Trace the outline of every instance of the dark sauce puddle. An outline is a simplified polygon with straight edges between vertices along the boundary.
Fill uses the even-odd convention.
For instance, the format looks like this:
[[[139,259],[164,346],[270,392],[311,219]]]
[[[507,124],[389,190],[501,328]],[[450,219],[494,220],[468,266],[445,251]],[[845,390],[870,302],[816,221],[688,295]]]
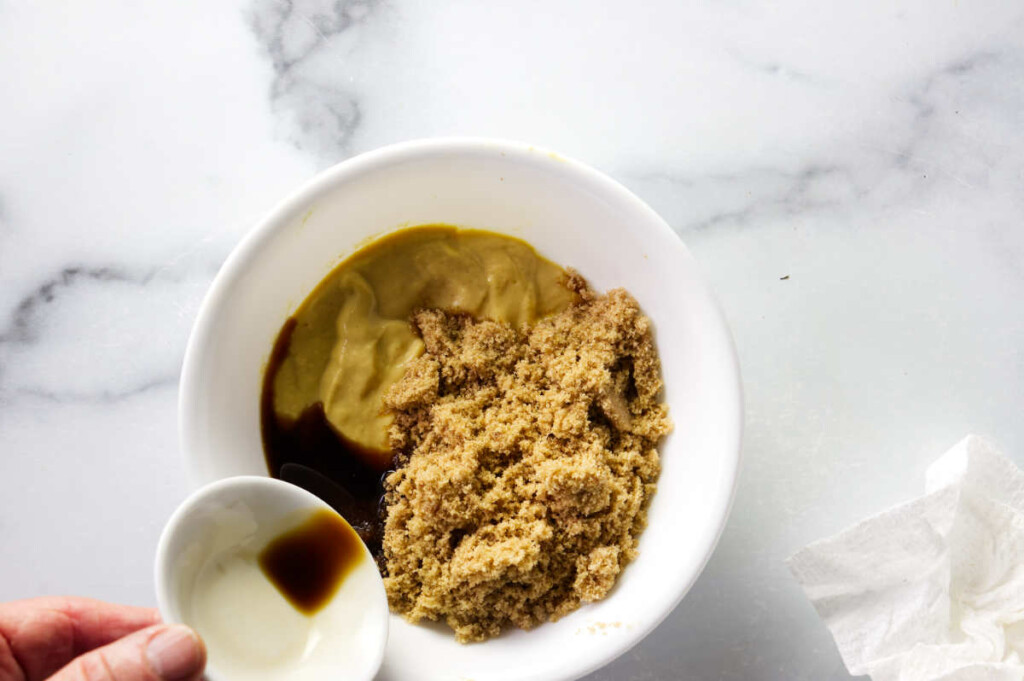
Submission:
[[[345,577],[362,556],[362,549],[359,538],[347,524],[329,511],[320,509],[299,526],[275,538],[259,553],[258,562],[265,575],[297,610],[307,615],[314,614],[326,605],[337,591]]]
[[[370,550],[379,567],[383,565],[382,550],[385,517],[383,480],[392,471],[374,466],[367,462],[380,459],[380,454],[366,449],[349,440],[336,431],[326,418],[322,403],[316,403],[302,412],[297,419],[280,418],[274,411],[274,379],[287,354],[296,321],[291,317],[283,326],[274,344],[264,376],[261,397],[261,431],[266,462],[271,476],[299,486],[321,498],[345,518]]]

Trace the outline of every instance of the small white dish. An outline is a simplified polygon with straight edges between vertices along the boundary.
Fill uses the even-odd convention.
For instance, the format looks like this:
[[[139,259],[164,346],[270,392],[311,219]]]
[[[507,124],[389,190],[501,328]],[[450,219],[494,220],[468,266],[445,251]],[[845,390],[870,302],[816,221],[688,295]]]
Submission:
[[[198,490],[182,503],[169,520],[158,543],[155,573],[158,606],[164,621],[190,625],[203,637],[209,658],[205,677],[211,681],[322,681],[341,678],[366,681],[374,677],[381,664],[388,635],[388,606],[383,584],[370,552],[356,539],[356,549],[361,552],[323,607],[310,615],[303,614],[288,601],[262,571],[257,557],[268,543],[299,526],[319,511],[341,519],[327,504],[301,488],[268,477],[238,476],[215,482]]]
[[[259,401],[263,370],[280,327],[325,275],[343,259],[373,239],[403,227],[437,222],[493,231],[524,239],[551,261],[577,269],[598,290],[625,286],[652,320],[663,365],[665,396],[675,428],[661,445],[662,471],[635,562],[626,567],[608,598],[531,631],[511,631],[481,644],[459,645],[445,625],[413,625],[393,614],[380,681],[563,681],[575,679],[609,662],[638,642],[671,612],[702,571],[725,524],[738,474],[742,413],[739,370],[728,327],[691,254],[673,231],[654,211],[617,182],[582,164],[525,144],[483,139],[431,139],[399,144],[355,157],[322,172],[281,203],[240,242],[220,270],[201,307],[187,349],[181,377],[179,409],[181,443],[190,478],[196,486],[230,475],[267,475],[260,432]]]

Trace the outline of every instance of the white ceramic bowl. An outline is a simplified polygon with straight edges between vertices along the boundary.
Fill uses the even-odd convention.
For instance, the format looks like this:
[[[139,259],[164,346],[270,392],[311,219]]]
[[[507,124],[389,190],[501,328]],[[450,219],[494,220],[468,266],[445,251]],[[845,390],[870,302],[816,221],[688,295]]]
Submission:
[[[513,631],[482,644],[460,645],[442,625],[414,626],[393,615],[380,679],[408,681],[424,680],[527,681],[575,679],[619,656],[654,628],[676,606],[703,568],[727,519],[738,471],[742,413],[739,373],[730,333],[687,248],[657,214],[621,185],[587,166],[524,144],[478,139],[437,139],[405,143],[358,156],[322,172],[288,198],[246,236],[220,270],[203,303],[187,349],[180,386],[180,435],[191,481],[197,486],[229,475],[266,474],[259,429],[259,397],[262,374],[271,346],[283,322],[331,269],[369,239],[399,228],[426,223],[445,223],[506,233],[526,240],[547,258],[580,271],[596,288],[627,287],[654,323],[674,431],[661,446],[663,468],[636,561],[626,568],[609,598],[529,632]]]
[[[371,680],[382,663],[389,627],[388,604],[384,586],[369,550],[362,544],[363,556],[346,574],[339,588],[319,612],[307,618],[286,602],[262,573],[254,556],[272,540],[305,520],[316,510],[335,512],[314,494],[288,483],[262,476],[235,476],[216,481],[197,490],[173,512],[158,543],[155,567],[157,602],[163,621],[188,624],[204,636],[208,655],[204,681],[301,681],[344,678],[353,681]]]

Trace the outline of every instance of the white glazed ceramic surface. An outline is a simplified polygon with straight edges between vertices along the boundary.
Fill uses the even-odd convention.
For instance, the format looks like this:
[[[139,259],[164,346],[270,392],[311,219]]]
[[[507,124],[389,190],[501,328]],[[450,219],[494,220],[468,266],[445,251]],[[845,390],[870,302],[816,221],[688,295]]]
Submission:
[[[737,363],[727,327],[689,252],[661,218],[620,184],[581,164],[523,144],[473,139],[441,139],[404,143],[359,156],[323,172],[281,204],[231,254],[208,293],[192,333],[183,368],[180,395],[181,440],[191,480],[196,485],[234,474],[266,475],[260,438],[258,399],[263,370],[274,339],[283,322],[330,269],[370,239],[401,227],[438,222],[505,233],[527,240],[545,257],[580,271],[596,288],[627,287],[654,323],[666,386],[665,395],[676,428],[661,447],[663,469],[636,561],[626,568],[609,598],[529,632],[512,631],[483,644],[459,645],[441,625],[413,626],[393,614],[380,680],[534,680],[575,679],[617,657],[654,628],[675,606],[695,580],[710,555],[727,516],[738,471],[741,424],[741,394]]]
[[[358,681],[371,679],[380,666],[389,630],[387,597],[373,558],[362,544],[363,558],[348,571],[337,592],[319,611],[309,617],[296,611],[261,573],[256,556],[270,541],[297,526],[318,510],[334,511],[316,496],[296,486],[266,477],[238,476],[211,483],[189,496],[170,517],[158,544],[155,566],[155,582],[159,609],[164,621],[186,623],[203,635],[208,650],[207,681],[319,681],[342,678]]]

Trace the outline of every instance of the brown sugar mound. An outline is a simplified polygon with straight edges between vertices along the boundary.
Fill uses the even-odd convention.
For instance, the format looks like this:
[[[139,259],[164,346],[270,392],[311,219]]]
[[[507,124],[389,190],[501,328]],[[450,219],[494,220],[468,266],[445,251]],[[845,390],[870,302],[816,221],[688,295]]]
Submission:
[[[391,607],[411,621],[444,619],[461,642],[486,640],[510,625],[527,629],[569,613],[584,603],[605,598],[624,566],[633,559],[659,472],[658,440],[671,429],[666,406],[660,402],[660,364],[648,321],[631,295],[621,288],[597,297],[575,273],[567,281],[578,303],[525,329],[436,310],[420,311],[412,319],[427,348],[386,396],[385,405],[395,418],[389,437],[404,464],[386,479],[388,513],[384,539],[385,583]]]

